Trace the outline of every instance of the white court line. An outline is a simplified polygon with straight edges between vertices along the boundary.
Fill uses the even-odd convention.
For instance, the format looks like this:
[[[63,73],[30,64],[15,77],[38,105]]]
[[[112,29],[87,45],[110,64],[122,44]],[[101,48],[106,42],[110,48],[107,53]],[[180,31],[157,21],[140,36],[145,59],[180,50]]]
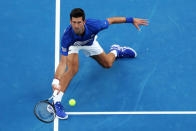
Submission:
[[[136,112],[67,112],[68,115],[137,115],[141,114],[145,115],[149,114],[153,115],[164,114],[172,114],[170,115],[179,114],[196,114],[196,111],[143,111],[139,112],[140,111]],[[60,0],[56,0],[56,11],[55,28],[55,72],[59,63],[60,49]],[[54,123],[54,131],[58,131],[59,123],[59,122],[58,118],[55,118]],[[141,26],[140,31],[143,29],[143,26]]]
[[[55,72],[59,63],[60,49],[60,0],[56,0],[56,11],[55,26]],[[56,117],[54,120],[54,131],[58,131],[59,125],[59,119]]]
[[[183,115],[196,114],[196,111],[134,111],[130,112],[65,112],[69,115],[140,115],[138,114],[145,115],[149,115],[147,114],[152,115],[159,115],[163,114],[167,115],[171,114],[170,115],[180,114]]]
[[[60,0],[56,0],[56,11],[55,26],[55,72],[59,63],[60,49]]]

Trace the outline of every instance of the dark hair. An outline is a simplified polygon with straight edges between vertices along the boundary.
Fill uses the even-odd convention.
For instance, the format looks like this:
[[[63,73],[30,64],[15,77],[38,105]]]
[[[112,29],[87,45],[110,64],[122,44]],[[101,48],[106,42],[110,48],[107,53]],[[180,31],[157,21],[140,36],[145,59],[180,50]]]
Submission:
[[[79,18],[77,17],[82,17],[83,22],[85,19],[85,14],[83,9],[79,8],[76,8],[72,10],[70,14],[70,19],[71,21],[72,17]]]
[[[82,17],[83,21],[85,20],[85,13],[83,9],[79,8],[75,8],[74,10],[73,8],[70,14],[70,20],[72,20],[72,17],[79,18],[77,17]]]

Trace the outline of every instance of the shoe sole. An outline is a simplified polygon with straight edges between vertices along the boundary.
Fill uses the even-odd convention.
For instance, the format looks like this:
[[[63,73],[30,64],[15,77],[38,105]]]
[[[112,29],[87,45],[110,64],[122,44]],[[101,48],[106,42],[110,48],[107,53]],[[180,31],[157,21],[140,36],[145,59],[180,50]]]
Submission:
[[[65,115],[67,116],[63,118],[56,115],[57,118],[63,120],[64,120],[68,119],[68,115]]]
[[[120,48],[119,47],[121,46],[119,45],[115,45],[117,44],[113,45],[112,44],[111,48],[114,47]]]

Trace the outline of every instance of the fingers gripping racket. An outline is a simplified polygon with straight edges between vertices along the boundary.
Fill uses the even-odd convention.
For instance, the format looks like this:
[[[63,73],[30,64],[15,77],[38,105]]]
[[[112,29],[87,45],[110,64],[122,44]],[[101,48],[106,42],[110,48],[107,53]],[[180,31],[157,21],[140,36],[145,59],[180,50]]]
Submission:
[[[50,103],[49,101],[53,99],[54,95],[52,96],[46,100],[38,102],[35,106],[34,109],[34,113],[37,118],[41,121],[47,123],[53,122],[56,116],[56,112],[55,109],[54,104]]]

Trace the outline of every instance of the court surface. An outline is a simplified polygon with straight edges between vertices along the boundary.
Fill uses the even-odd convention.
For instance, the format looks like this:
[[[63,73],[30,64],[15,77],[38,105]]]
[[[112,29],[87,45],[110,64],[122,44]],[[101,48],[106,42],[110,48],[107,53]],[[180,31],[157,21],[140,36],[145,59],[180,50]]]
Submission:
[[[112,68],[105,69],[98,65],[93,59],[85,57],[84,54],[80,53],[80,63],[79,72],[72,81],[63,99],[63,104],[68,112],[110,112],[155,111],[196,111],[196,99],[195,95],[196,89],[196,82],[195,78],[196,74],[196,43],[196,7],[195,9],[196,1],[192,0],[187,1],[183,0],[119,0],[108,0],[90,1],[86,0],[78,1],[69,1],[61,0],[61,35],[69,23],[69,13],[72,8],[79,7],[85,10],[87,18],[105,19],[109,17],[126,16],[149,19],[150,25],[142,28],[139,33],[134,26],[130,24],[111,25],[108,29],[103,31],[98,34],[98,41],[107,53],[112,44],[118,44],[132,47],[137,51],[138,57],[134,59],[120,59],[115,62]],[[41,0],[20,0],[12,1],[1,1],[0,22],[0,66],[1,72],[0,81],[1,98],[0,125],[0,131],[11,131],[15,130],[26,131],[53,131],[53,123],[49,124],[42,123],[36,119],[33,113],[33,108],[36,103],[41,100],[50,97],[52,93],[51,84],[54,75],[55,47],[55,1]],[[196,127],[196,115],[192,114],[169,114],[143,115],[134,114],[132,115],[70,115],[69,119],[59,121],[59,131],[157,131],[195,131]],[[69,107],[68,100],[72,98],[76,99],[77,103],[75,107]]]

